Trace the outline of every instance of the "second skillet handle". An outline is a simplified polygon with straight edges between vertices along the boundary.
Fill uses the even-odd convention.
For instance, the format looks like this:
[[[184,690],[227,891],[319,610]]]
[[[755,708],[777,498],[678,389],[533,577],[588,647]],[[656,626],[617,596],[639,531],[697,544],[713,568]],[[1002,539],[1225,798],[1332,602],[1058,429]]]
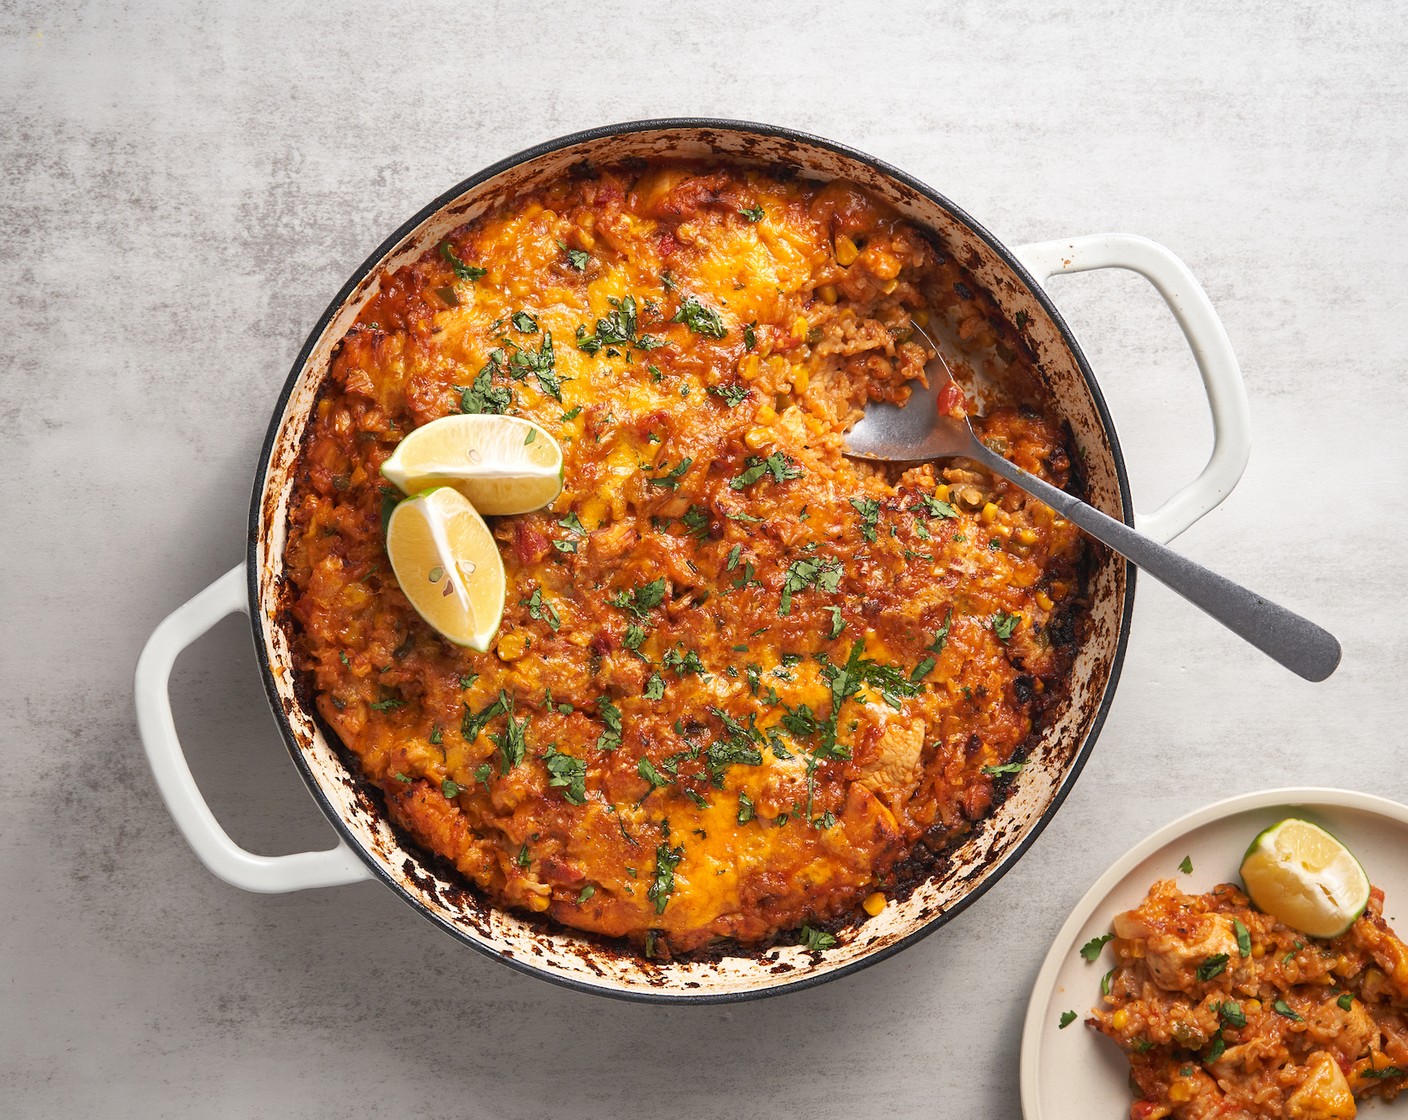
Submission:
[[[1111,547],[1148,574],[1188,600],[1281,664],[1309,681],[1323,681],[1334,671],[1342,655],[1338,641],[1325,629],[1179,554],[1043,480],[1022,470],[978,441],[969,455],[1038,498],[1091,536]]]
[[[1017,248],[1014,253],[1039,283],[1054,275],[1115,267],[1139,273],[1153,285],[1172,311],[1194,355],[1208,397],[1214,432],[1213,452],[1200,475],[1151,514],[1136,514],[1136,523],[1143,534],[1165,544],[1225,500],[1240,479],[1249,457],[1251,424],[1245,388],[1232,344],[1209,298],[1187,265],[1168,248],[1146,238],[1127,234],[1105,234],[1036,243]]]

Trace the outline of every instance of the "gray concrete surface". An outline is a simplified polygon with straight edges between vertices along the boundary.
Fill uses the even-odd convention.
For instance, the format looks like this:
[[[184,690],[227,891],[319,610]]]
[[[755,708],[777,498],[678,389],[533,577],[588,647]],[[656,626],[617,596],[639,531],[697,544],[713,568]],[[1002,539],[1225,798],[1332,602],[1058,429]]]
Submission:
[[[1020,1019],[1041,955],[1067,911],[1104,866],[1158,824],[1221,795],[1284,784],[1342,784],[1408,799],[1404,754],[1405,419],[1408,31],[1397,3],[1079,4],[629,4],[29,3],[0,0],[0,477],[4,477],[0,743],[0,1112],[6,1116],[557,1117],[1015,1116]],[[245,895],[211,878],[186,849],[152,787],[135,733],[130,680],[139,647],[161,617],[240,559],[250,478],[274,394],[312,321],[352,268],[400,220],[459,178],[530,143],[601,122],[673,114],[712,114],[789,124],[870,150],[936,185],[1011,242],[1117,229],[1161,239],[1195,267],[1221,312],[1245,366],[1256,437],[1250,469],[1232,499],[1181,539],[1188,553],[1331,626],[1345,643],[1345,665],[1325,686],[1301,684],[1152,583],[1142,585],[1124,680],[1100,746],[1066,806],[1017,869],[948,929],[885,964],[817,990],[745,1006],[672,1010],[599,1001],[520,976],[455,944],[374,883],[283,898]],[[331,834],[286,758],[262,699],[243,622],[229,620],[183,659],[174,686],[178,722],[208,798],[237,840],[267,853],[324,845]],[[1108,391],[1146,508],[1201,467],[1210,433],[1188,352],[1152,291],[1129,274],[1059,280],[1054,288]]]

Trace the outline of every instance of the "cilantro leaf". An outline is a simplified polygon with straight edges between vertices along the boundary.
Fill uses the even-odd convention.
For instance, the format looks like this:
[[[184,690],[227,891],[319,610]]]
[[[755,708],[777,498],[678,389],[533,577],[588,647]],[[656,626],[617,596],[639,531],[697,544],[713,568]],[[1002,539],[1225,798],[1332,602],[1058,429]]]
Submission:
[[[553,788],[563,788],[565,800],[581,806],[586,800],[585,782],[586,774],[586,762],[573,756],[559,752],[554,744],[549,746],[544,754],[540,756],[550,775],[549,786]]]
[[[655,875],[651,884],[647,891],[647,897],[654,903],[656,915],[663,914],[675,889],[674,871],[683,857],[684,851],[683,846],[672,848],[664,842],[657,846]]]
[[[1114,933],[1107,933],[1091,939],[1083,945],[1079,952],[1081,957],[1088,962],[1094,962],[1099,956],[1105,944],[1114,938]]]
[[[778,615],[785,616],[791,612],[792,597],[795,592],[814,587],[830,593],[837,591],[843,572],[842,562],[834,557],[813,557],[792,562],[785,572]]]
[[[692,332],[721,340],[727,332],[718,311],[701,303],[694,296],[688,296],[680,306],[676,313],[669,321],[686,325]]]
[[[582,250],[569,248],[560,238],[556,243],[557,247],[565,254],[571,267],[578,271],[584,271],[591,258],[588,253]]]
[[[1010,614],[999,611],[993,614],[991,620],[991,627],[995,635],[1002,641],[1008,640],[1014,633],[1021,619],[1021,615],[1016,613]]]
[[[804,924],[799,932],[800,943],[809,950],[817,952],[832,948],[836,945],[836,938],[830,933],[813,928],[808,924]]]
[[[1058,1023],[1058,1029],[1064,1029],[1074,1022],[1078,1016],[1074,1010],[1067,1010],[1061,1013]]]
[[[1229,961],[1229,954],[1219,953],[1207,957],[1197,969],[1196,974],[1198,980],[1204,982],[1209,981],[1224,972]]]
[[[473,282],[487,274],[487,269],[467,263],[458,257],[452,248],[449,241],[445,240],[440,244],[439,251],[441,256],[451,267],[457,279]]]
[[[661,605],[664,599],[666,582],[663,576],[646,584],[632,588],[629,592],[622,590],[607,598],[610,604],[633,614],[637,619],[644,620],[651,610]]]
[[[604,751],[612,751],[622,744],[622,722],[620,709],[605,695],[597,700],[597,711],[607,728],[598,739],[597,747]]]
[[[755,223],[761,220],[765,215],[764,209],[759,205],[740,209],[738,213],[751,223]]]

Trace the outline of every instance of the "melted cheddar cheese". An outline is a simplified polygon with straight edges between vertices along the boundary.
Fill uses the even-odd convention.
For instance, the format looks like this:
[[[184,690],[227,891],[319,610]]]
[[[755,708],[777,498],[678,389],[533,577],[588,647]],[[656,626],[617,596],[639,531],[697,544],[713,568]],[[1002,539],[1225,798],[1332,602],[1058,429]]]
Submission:
[[[1002,370],[1005,396],[974,421],[983,436],[1020,465],[1062,486],[1071,478],[1064,438],[1012,328],[931,239],[845,182],[822,184],[726,166],[661,163],[594,169],[501,204],[413,264],[389,274],[336,351],[301,453],[286,555],[298,666],[325,720],[384,794],[393,820],[501,904],[640,945],[657,957],[728,942],[755,946],[792,929],[860,918],[863,899],[889,890],[990,808],[1002,772],[1063,686],[1074,638],[1083,543],[1052,511],[967,462],[889,470],[843,458],[842,435],[868,399],[902,400],[929,357],[916,321],[953,339],[953,354]],[[565,453],[564,491],[548,510],[489,520],[506,558],[508,602],[495,649],[483,654],[451,646],[420,620],[390,575],[380,520],[389,495],[377,469],[409,430],[456,411],[502,411],[531,418],[556,435]]]

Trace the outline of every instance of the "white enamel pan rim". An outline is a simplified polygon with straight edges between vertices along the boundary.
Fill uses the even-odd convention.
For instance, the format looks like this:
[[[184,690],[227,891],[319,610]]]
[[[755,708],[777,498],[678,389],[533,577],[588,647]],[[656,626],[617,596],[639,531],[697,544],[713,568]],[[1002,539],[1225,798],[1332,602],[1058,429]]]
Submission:
[[[933,931],[971,904],[1024,853],[1063,801],[1098,736],[1117,683],[1125,651],[1133,593],[1133,571],[1126,580],[1117,641],[1101,699],[1082,742],[1043,811],[979,884],[950,906],[902,938],[837,967],[793,974],[747,990],[710,992],[597,984],[562,975],[532,960],[506,955],[431,911],[390,876],[379,858],[363,848],[317,784],[284,712],[261,634],[258,550],[270,457],[291,395],[321,335],[358,285],[412,232],[466,192],[504,172],[566,148],[627,133],[696,130],[762,135],[828,151],[863,164],[919,193],[983,241],[1020,280],[1056,326],[1082,376],[1107,437],[1126,521],[1132,506],[1123,459],[1104,400],[1081,351],[1049,298],[1023,262],[1044,274],[1109,266],[1133,268],[1150,278],[1174,310],[1198,358],[1212,405],[1217,446],[1204,474],[1154,516],[1172,515],[1156,534],[1167,540],[1226,497],[1246,459],[1245,404],[1234,359],[1214,363],[1217,339],[1198,333],[1195,316],[1170,288],[1182,263],[1154,243],[1121,236],[1046,243],[1012,252],[939,193],[870,156],[804,133],[746,122],[685,118],[607,126],[553,140],[500,162],[462,182],[429,204],[388,237],[342,287],[312,330],[279,397],[259,462],[251,509],[249,560],[174,614],[155,632],[138,666],[138,713],[144,741],[161,791],[187,839],[216,874],[249,890],[281,891],[379,877],[429,919],[465,943],[520,970],[573,988],[630,999],[665,1002],[728,1002],[807,987],[876,963]],[[292,757],[314,797],[344,841],[331,851],[282,857],[255,857],[233,845],[205,806],[180,753],[164,688],[175,655],[217,619],[237,608],[250,613],[265,688]],[[1160,258],[1138,262],[1140,253]]]

